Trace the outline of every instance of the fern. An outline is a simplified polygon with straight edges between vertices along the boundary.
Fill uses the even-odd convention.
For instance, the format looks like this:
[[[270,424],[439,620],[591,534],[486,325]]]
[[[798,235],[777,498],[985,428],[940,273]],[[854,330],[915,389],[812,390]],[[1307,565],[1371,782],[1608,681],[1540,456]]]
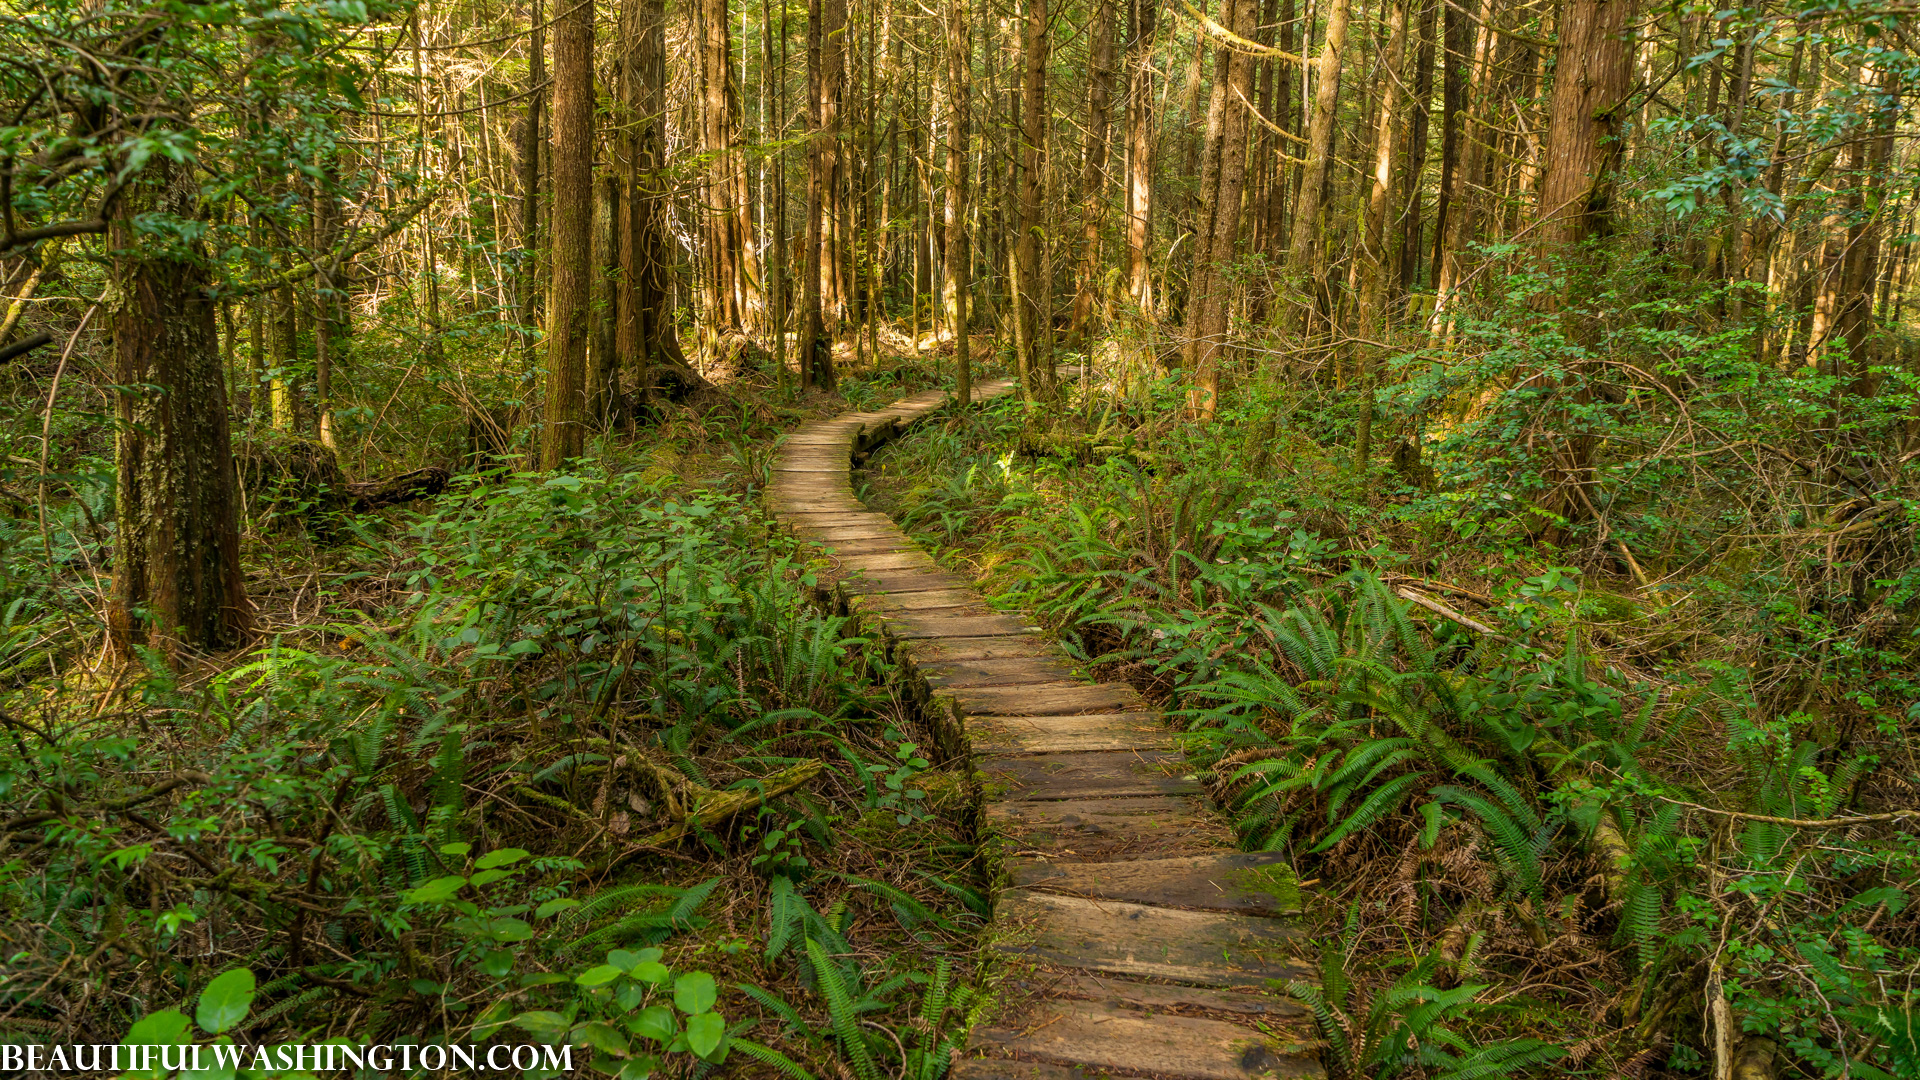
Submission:
[[[826,1000],[834,1031],[858,1080],[881,1080],[881,1075],[861,1032],[854,1001],[838,968],[818,941],[809,936],[804,945],[812,964],[820,991]]]
[[[812,1074],[800,1065],[778,1051],[751,1041],[735,1037],[729,1040],[728,1045],[734,1050],[765,1065],[771,1066],[782,1075],[794,1080],[815,1080]]]

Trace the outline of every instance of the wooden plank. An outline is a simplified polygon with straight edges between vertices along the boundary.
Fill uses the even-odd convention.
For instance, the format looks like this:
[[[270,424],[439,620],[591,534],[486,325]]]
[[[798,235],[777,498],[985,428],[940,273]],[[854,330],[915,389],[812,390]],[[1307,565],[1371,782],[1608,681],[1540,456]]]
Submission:
[[[1039,629],[1014,617],[1003,615],[973,617],[903,617],[897,620],[890,620],[890,630],[894,636],[902,639],[978,637],[987,636],[1016,636],[1037,633]]]
[[[921,592],[890,594],[879,593],[863,596],[855,606],[861,610],[883,615],[920,611],[957,609],[970,607],[978,609],[981,614],[992,613],[974,590],[963,588],[954,588]]]
[[[838,560],[840,568],[844,571],[891,570],[910,570],[935,571],[939,568],[932,558],[917,548],[897,552],[850,555]]]
[[[1008,658],[967,661],[929,661],[918,664],[919,672],[931,686],[939,688],[967,688],[1051,683],[1059,679],[1060,666],[1053,658],[1033,657],[1012,657]]]
[[[966,729],[976,755],[1039,754],[1090,751],[1166,750],[1174,746],[1174,733],[1151,713],[1035,717],[967,716]]]
[[[1000,689],[982,688],[957,694],[969,715],[1000,716],[1028,716],[1084,714],[1118,712],[1144,707],[1144,702],[1131,688],[1120,684],[1088,685],[1068,679],[1064,677],[1054,686]]]
[[[1110,863],[1078,863],[1024,862],[1012,869],[1012,883],[1018,887],[1075,896],[1272,917],[1298,914],[1301,908],[1297,880],[1287,860],[1278,852],[1236,853]]]
[[[962,638],[918,638],[907,642],[917,661],[930,663],[954,661],[971,661],[1016,658],[1054,658],[1055,654],[1047,641],[1037,635],[996,635]]]
[[[1211,815],[1198,795],[1157,795],[1114,798],[988,802],[985,815],[989,826],[1005,838],[1010,865],[1024,865],[1028,859],[1046,862],[1098,863],[1224,853],[1232,849],[1232,833],[1216,815]]]
[[[1219,1020],[1137,1010],[1105,1003],[1068,1000],[1041,1002],[1003,1026],[997,1025],[974,1031],[970,1046],[1052,1063],[1149,1075],[1166,1080],[1277,1080],[1325,1076],[1306,1054],[1308,1048],[1298,1043],[1287,1045],[1251,1027]]]
[[[897,535],[820,542],[819,546],[832,555],[844,557],[858,555],[892,554],[917,550],[909,539]]]
[[[1109,901],[1099,901],[1012,888],[1000,894],[994,920],[1004,927],[1001,948],[1044,964],[1064,968],[1161,979],[1202,986],[1265,986],[1268,980],[1311,977],[1311,968],[1296,957],[1308,944],[1305,933],[1282,920]]]
[[[1189,766],[1182,755],[1165,752],[1089,752],[998,759],[977,765],[987,783],[998,785],[1009,793],[1001,797],[1025,799],[1107,799],[1134,796],[1200,794],[1204,789],[1189,774]]]
[[[946,590],[966,587],[966,582],[950,572],[935,570],[915,570],[881,571],[850,569],[837,576],[849,591],[865,594],[921,592],[933,590]]]
[[[1311,1013],[1295,1000],[1252,988],[1222,989],[1139,982],[1131,979],[1086,972],[1037,972],[1028,977],[1011,981],[1016,992],[1047,998],[1088,1000],[1152,1011],[1167,1009],[1202,1010],[1211,1013],[1259,1017],[1264,1028],[1277,1029],[1304,1039],[1312,1035]]]

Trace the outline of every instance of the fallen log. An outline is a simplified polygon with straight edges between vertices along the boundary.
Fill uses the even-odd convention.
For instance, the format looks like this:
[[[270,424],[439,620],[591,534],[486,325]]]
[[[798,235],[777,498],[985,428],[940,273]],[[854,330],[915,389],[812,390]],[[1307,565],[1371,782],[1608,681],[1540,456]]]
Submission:
[[[437,496],[445,491],[452,476],[448,469],[437,467],[425,467],[380,480],[347,483],[346,489],[353,498],[352,509],[356,512],[363,512]]]

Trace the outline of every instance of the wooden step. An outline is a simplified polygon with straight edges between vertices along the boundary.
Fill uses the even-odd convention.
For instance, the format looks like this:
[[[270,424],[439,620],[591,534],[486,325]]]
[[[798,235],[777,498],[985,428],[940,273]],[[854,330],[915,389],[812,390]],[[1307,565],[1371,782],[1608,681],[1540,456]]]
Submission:
[[[1050,658],[1034,657],[1012,657],[1008,658],[961,661],[925,661],[918,663],[919,671],[930,686],[942,689],[975,688],[1056,683],[1059,677],[1059,665]],[[945,594],[919,594],[934,596]]]
[[[958,638],[920,638],[908,642],[917,661],[925,663],[998,660],[1018,658],[1058,659],[1049,644],[1037,635],[1021,634]]]
[[[1028,800],[1104,799],[1161,795],[1200,795],[1204,789],[1186,771],[1188,767],[1182,755],[1169,752],[1077,752],[1001,758],[980,763],[977,767],[985,782],[1006,793],[1001,797]]]
[[[1012,883],[1021,888],[1081,897],[1273,917],[1300,913],[1298,881],[1286,859],[1278,853],[1234,853],[1108,863],[1061,863],[1028,858],[1010,866]]]
[[[1140,1010],[1098,1002],[1060,1000],[1040,1002],[1018,1017],[1019,1027],[994,1025],[974,1032],[969,1049],[1014,1055],[1051,1064],[1110,1070],[1171,1080],[1272,1080],[1325,1075],[1311,1059],[1311,1048],[1300,1043],[1286,1044],[1252,1027],[1222,1021]],[[990,1072],[955,1072],[956,1076],[974,1078],[996,1075]]]
[[[996,615],[973,617],[941,617],[904,615],[899,619],[891,621],[891,634],[900,639],[934,638],[957,638],[991,636],[1017,636],[1038,633],[1040,629],[1012,616]]]
[[[1232,831],[1208,811],[1199,795],[1025,801],[1012,799],[989,803],[985,813],[985,824],[1002,837],[1010,869],[1032,862],[1056,864],[1113,862],[1228,853],[1232,848]]]
[[[1029,716],[1119,712],[1141,707],[1144,703],[1131,688],[1120,684],[1090,685],[1063,678],[1056,684],[1044,687],[995,689],[987,688],[970,689],[956,694],[969,715],[992,716]]]
[[[985,755],[1020,754],[1052,754],[1089,751],[1147,751],[1172,749],[1175,735],[1155,714],[1129,713],[1055,716],[979,716],[968,713],[967,728],[975,753]],[[952,691],[957,696],[978,692],[971,690]]]
[[[1289,980],[1312,976],[1312,968],[1298,957],[1308,949],[1303,933],[1282,920],[1067,896],[1012,888],[999,897],[993,918],[1002,929],[999,948],[1049,967],[1159,979],[1200,986],[1266,986],[1270,980]]]

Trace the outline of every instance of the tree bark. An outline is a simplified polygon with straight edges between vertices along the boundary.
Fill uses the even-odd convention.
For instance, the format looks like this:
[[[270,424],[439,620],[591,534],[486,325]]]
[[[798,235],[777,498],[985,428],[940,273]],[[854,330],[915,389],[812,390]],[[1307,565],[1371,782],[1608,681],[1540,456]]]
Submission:
[[[108,625],[112,646],[123,657],[138,643],[174,655],[239,645],[251,626],[240,561],[235,482],[226,393],[207,271],[200,260],[144,251],[133,220],[147,209],[186,218],[194,213],[198,192],[189,175],[169,164],[155,164],[118,202],[108,238],[116,284],[111,320],[117,428],[115,447],[118,527]]]
[[[539,197],[540,159],[545,142],[543,116],[546,97],[545,38],[543,0],[533,0],[531,18],[533,27],[529,47],[529,94],[522,126],[522,139],[519,153],[521,256],[519,267],[520,321],[522,328],[523,370],[530,373],[535,370],[538,317],[539,243]]]
[[[1020,157],[1021,177],[1018,210],[1018,229],[1012,261],[1016,361],[1024,394],[1030,402],[1051,392],[1051,288],[1041,271],[1041,248],[1047,231],[1044,217],[1044,165],[1048,123],[1046,95],[1050,30],[1046,0],[1027,0],[1021,43],[1023,70],[1021,82]]]
[[[753,264],[750,194],[745,157],[741,143],[741,114],[738,89],[730,62],[732,55],[727,0],[700,0],[698,26],[702,99],[700,111],[701,143],[707,162],[704,221],[708,248],[704,323],[715,341],[728,334],[747,332],[759,305],[757,274]]]
[[[1225,77],[1217,86],[1206,139],[1207,167],[1202,174],[1213,182],[1202,186],[1203,206],[1199,218],[1203,231],[1196,236],[1196,263],[1187,305],[1186,363],[1193,373],[1189,396],[1189,413],[1198,419],[1210,420],[1216,415],[1220,366],[1226,353],[1232,287],[1224,270],[1234,261],[1246,177],[1247,106],[1255,61],[1247,50],[1221,46],[1226,65]],[[1250,38],[1257,9],[1255,0],[1222,0],[1222,25],[1232,33]]]
[[[1343,53],[1350,15],[1350,0],[1330,0],[1323,45],[1316,64],[1313,114],[1309,130],[1307,154],[1291,226],[1287,268],[1291,279],[1299,283],[1317,263],[1316,250],[1319,240],[1315,226],[1325,194],[1327,176],[1334,151],[1336,106],[1341,84]],[[1305,302],[1295,322],[1303,329],[1310,324],[1311,300]]]
[[[842,57],[841,36],[844,24],[844,0],[809,0],[808,37],[808,120],[812,136],[808,143],[807,213],[799,359],[802,388],[816,385],[831,390],[835,384],[831,339],[824,309],[826,286],[834,258],[832,229],[828,220],[837,191],[840,72],[827,70]]]
[[[946,146],[946,194],[944,210],[945,246],[944,287],[948,323],[954,334],[956,349],[956,397],[963,408],[971,403],[971,366],[968,330],[971,283],[971,245],[967,225],[971,42],[971,15],[968,0],[947,0],[946,32],[946,108],[948,123]]]
[[[1152,233],[1154,124],[1152,52],[1156,27],[1158,0],[1127,0],[1129,28],[1125,59],[1127,71],[1126,160],[1126,281],[1128,294],[1143,315],[1151,318],[1156,307],[1151,279],[1150,250]]]
[[[1619,158],[1617,112],[1626,102],[1632,83],[1631,51],[1623,36],[1633,17],[1632,0],[1567,0],[1561,14],[1548,139],[1548,159],[1539,199],[1539,240],[1551,250],[1564,248],[1609,230],[1614,170]]]
[[[548,308],[548,354],[542,465],[545,470],[563,469],[569,460],[584,455],[588,407],[586,377],[591,291],[590,263],[592,244],[593,190],[592,178],[594,79],[592,60],[594,11],[592,0],[582,0],[554,22],[554,80],[552,253],[552,277]]]
[[[1393,0],[1386,17],[1388,41],[1382,58],[1383,74],[1375,133],[1371,189],[1366,207],[1363,240],[1359,258],[1359,294],[1354,338],[1380,340],[1386,337],[1383,315],[1388,273],[1387,213],[1394,181],[1395,142],[1401,123],[1398,92],[1405,42],[1408,0]],[[1375,347],[1360,342],[1355,345],[1359,373],[1357,392],[1359,398],[1355,437],[1354,468],[1364,474],[1370,458],[1376,370]]]
[[[1474,212],[1478,199],[1473,189],[1480,183],[1486,145],[1493,137],[1489,116],[1458,115],[1459,139],[1463,143],[1449,177],[1445,211],[1445,239],[1436,255],[1436,294],[1431,323],[1432,331],[1438,335],[1456,301],[1455,295],[1465,274],[1465,250],[1475,234]],[[1486,114],[1491,104],[1491,54],[1494,35],[1492,24],[1495,0],[1480,0],[1472,61],[1467,73],[1461,103],[1454,112],[1463,114],[1469,102],[1476,113]],[[1478,119],[1481,130],[1475,132],[1473,120]]]
[[[1082,217],[1082,246],[1070,326],[1073,334],[1084,338],[1098,295],[1102,256],[1101,245],[1111,103],[1114,78],[1114,0],[1096,0],[1090,28],[1086,124],[1087,132],[1081,179]]]

